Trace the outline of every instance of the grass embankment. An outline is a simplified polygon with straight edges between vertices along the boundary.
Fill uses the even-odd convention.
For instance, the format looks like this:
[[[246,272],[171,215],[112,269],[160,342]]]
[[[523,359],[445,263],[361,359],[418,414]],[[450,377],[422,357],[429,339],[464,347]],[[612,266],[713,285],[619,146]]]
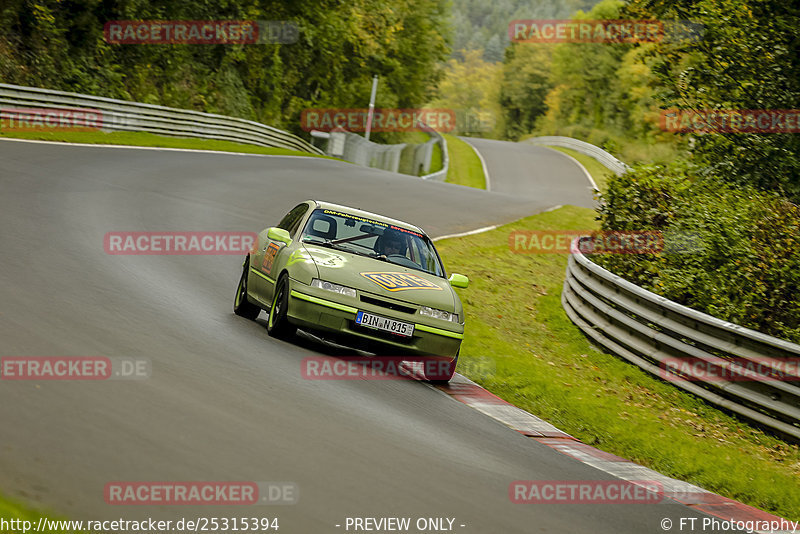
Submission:
[[[193,138],[171,137],[142,132],[113,132],[91,131],[78,131],[66,129],[41,131],[36,130],[28,131],[14,131],[0,132],[0,138],[11,138],[93,144],[102,144],[149,147],[190,149],[273,155],[307,156],[334,159],[329,157],[281,148],[264,147],[227,141]]]
[[[514,254],[509,247],[509,232],[516,230],[582,230],[599,228],[594,210],[569,206],[533,216],[482,234],[440,241],[436,244],[449,270],[470,276],[470,288],[460,291],[468,322],[458,369],[500,397],[550,422],[584,442],[629,459],[663,473],[793,520],[800,519],[800,448],[763,433],[630,364],[596,348],[566,316],[560,300],[568,256],[561,254]],[[601,181],[607,170],[593,159],[565,150],[587,168],[602,189]],[[465,172],[480,170],[480,162],[451,149],[451,164]],[[490,358],[497,370],[486,374],[486,358]]]
[[[560,147],[550,146],[549,148],[562,152],[572,157],[580,163],[592,176],[599,190],[603,192],[607,190],[607,182],[612,172],[593,158],[571,149]]]
[[[414,155],[416,147],[414,145],[426,144],[431,138],[430,134],[420,131],[411,131],[407,132],[393,132],[389,134],[384,133],[372,140],[382,144],[395,144],[404,143],[408,145],[402,150],[398,172],[420,176],[426,173],[420,169],[414,169]],[[433,149],[429,173],[437,172],[443,168],[441,149],[438,143],[433,145]]]
[[[436,243],[450,270],[470,276],[470,289],[460,290],[468,323],[461,358],[464,369],[484,369],[487,356],[495,362],[496,372],[471,378],[504,399],[552,423],[578,439],[666,474],[791,519],[800,519],[800,449],[753,428],[625,362],[594,347],[565,314],[560,298],[568,256],[561,254],[515,254],[509,249],[508,234],[515,230],[583,230],[597,227],[594,210],[569,206],[531,217],[479,235],[444,240]]]
[[[481,163],[479,158],[473,148],[467,143],[455,136],[447,134],[443,134],[447,144],[449,159],[449,170],[445,181],[449,183],[482,189],[486,189],[486,182]]]
[[[429,173],[434,173],[439,171],[443,169],[443,155],[441,145],[437,143],[433,145],[433,146],[431,167]]]

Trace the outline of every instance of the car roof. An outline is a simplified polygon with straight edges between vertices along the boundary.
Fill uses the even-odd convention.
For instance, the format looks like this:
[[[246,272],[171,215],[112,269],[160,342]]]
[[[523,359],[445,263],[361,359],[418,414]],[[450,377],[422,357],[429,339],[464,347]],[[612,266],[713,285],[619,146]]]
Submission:
[[[422,229],[414,225],[395,219],[374,213],[347,206],[322,201],[312,200],[310,202],[314,203],[318,209],[329,209],[343,212],[361,217],[367,218],[417,232],[427,236]]]

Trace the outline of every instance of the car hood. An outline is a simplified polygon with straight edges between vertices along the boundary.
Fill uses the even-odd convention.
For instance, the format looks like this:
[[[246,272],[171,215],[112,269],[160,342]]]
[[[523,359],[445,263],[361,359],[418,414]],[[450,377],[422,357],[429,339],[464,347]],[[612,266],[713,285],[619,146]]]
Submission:
[[[319,272],[320,279],[357,289],[359,291],[392,298],[414,304],[427,306],[448,311],[455,311],[454,293],[448,280],[424,272],[388,262],[327,248],[310,245],[304,245],[310,259],[314,261]]]

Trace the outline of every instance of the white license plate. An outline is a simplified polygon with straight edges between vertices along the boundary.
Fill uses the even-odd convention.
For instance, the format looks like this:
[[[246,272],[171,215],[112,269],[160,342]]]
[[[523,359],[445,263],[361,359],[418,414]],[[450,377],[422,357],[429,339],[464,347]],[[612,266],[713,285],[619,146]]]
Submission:
[[[407,323],[361,311],[358,311],[355,323],[365,327],[389,332],[403,336],[412,336],[414,329],[414,324]]]

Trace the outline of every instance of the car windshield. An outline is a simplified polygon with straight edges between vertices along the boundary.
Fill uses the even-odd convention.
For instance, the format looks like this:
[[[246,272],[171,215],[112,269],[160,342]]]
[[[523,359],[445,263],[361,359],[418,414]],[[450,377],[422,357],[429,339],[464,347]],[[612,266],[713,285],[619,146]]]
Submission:
[[[312,243],[378,259],[438,276],[444,276],[444,270],[432,242],[424,235],[417,232],[379,221],[338,211],[325,209],[317,209],[311,215],[300,237],[304,243]]]

